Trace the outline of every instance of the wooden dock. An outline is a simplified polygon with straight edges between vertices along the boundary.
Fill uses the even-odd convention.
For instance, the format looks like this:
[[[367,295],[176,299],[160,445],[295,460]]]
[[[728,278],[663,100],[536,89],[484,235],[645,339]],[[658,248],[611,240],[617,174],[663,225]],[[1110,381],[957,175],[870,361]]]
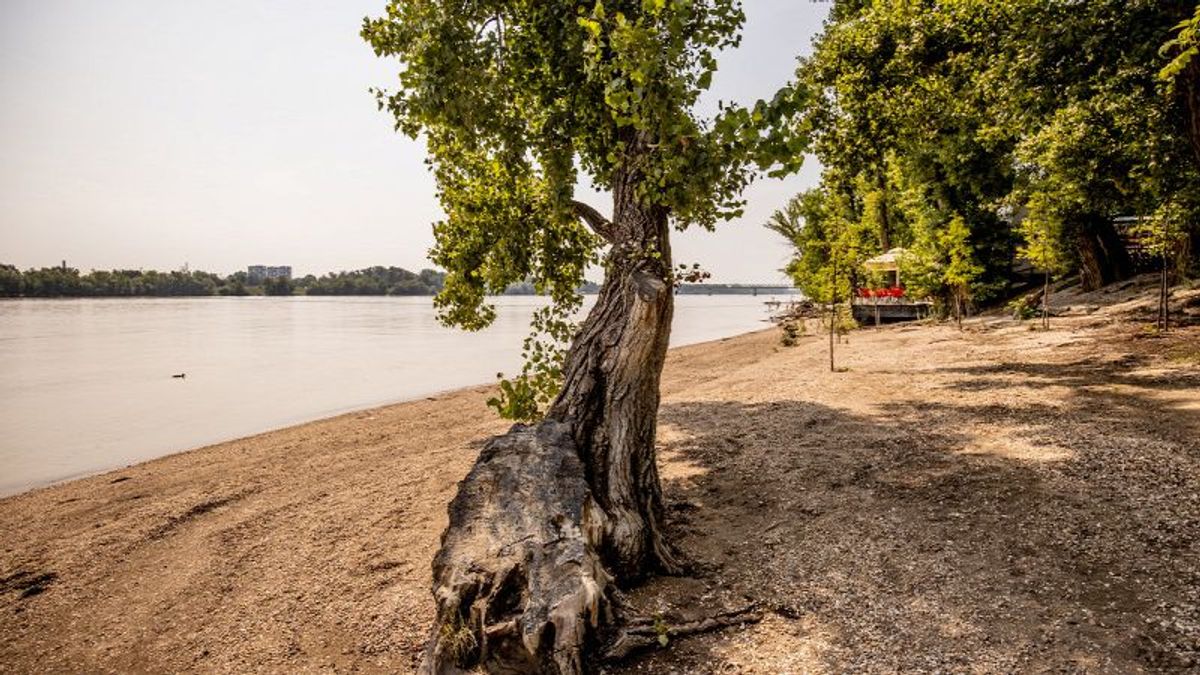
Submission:
[[[927,302],[896,301],[883,301],[873,302],[869,300],[856,299],[852,306],[852,314],[855,321],[864,326],[918,320],[928,317],[932,310],[932,304]]]

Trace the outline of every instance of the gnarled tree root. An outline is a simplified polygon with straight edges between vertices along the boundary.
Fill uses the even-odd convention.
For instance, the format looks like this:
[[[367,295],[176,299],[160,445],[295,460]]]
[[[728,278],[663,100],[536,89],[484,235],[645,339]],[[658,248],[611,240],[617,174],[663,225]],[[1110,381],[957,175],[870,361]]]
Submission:
[[[546,421],[535,427],[516,426],[508,433],[490,440],[449,506],[450,522],[433,565],[437,617],[421,669],[427,673],[453,673],[480,666],[490,673],[541,673],[569,675],[585,673],[601,628],[613,622],[615,589],[596,552],[604,532],[604,515],[591,496],[568,425]]]
[[[673,624],[651,618],[644,618],[633,620],[620,630],[604,651],[603,655],[604,661],[619,661],[645,650],[658,647],[664,644],[663,638],[672,639],[714,631],[729,627],[757,623],[762,619],[761,615],[752,605],[738,610],[719,613],[693,621]]]

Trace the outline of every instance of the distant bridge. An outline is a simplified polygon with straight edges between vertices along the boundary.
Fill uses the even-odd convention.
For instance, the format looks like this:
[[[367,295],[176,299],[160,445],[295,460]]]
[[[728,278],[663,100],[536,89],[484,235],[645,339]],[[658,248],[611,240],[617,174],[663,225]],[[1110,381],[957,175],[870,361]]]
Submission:
[[[799,294],[800,290],[793,286],[773,282],[768,283],[742,283],[732,284],[712,283],[684,284],[680,286],[678,293],[688,295],[716,295],[720,294],[741,295],[784,295]]]

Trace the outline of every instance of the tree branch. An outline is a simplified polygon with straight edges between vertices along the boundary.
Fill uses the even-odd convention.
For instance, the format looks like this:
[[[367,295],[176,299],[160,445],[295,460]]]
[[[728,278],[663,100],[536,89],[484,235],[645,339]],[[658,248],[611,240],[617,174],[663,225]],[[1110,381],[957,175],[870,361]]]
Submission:
[[[614,228],[612,223],[594,208],[584,203],[577,201],[572,201],[572,206],[574,215],[582,220],[598,235],[609,243],[614,243]]]
[[[632,619],[627,626],[622,629],[604,651],[604,660],[611,662],[621,661],[638,652],[663,645],[662,637],[673,639],[719,630],[726,627],[758,623],[763,616],[752,605],[739,609],[720,613],[697,620],[675,625],[661,624],[649,618]]]

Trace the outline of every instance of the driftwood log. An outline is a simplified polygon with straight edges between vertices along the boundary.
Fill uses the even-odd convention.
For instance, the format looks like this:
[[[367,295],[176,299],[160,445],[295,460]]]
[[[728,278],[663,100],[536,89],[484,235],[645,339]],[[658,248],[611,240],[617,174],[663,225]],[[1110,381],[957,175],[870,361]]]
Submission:
[[[450,523],[433,565],[437,619],[423,665],[426,673],[453,673],[479,665],[489,672],[573,674],[585,672],[597,629],[611,622],[613,585],[596,552],[605,517],[590,495],[579,456],[567,424],[545,422],[535,427],[516,426],[509,433],[491,439],[449,506]]]
[[[666,621],[661,617],[631,617],[620,593],[597,553],[606,526],[604,513],[591,496],[568,424],[546,421],[535,427],[518,425],[506,434],[490,440],[449,506],[450,522],[433,565],[437,617],[421,669],[428,674],[455,674],[479,667],[490,673],[537,673],[571,675],[588,672],[601,661],[619,661],[677,638],[760,621],[754,606],[718,613],[691,621]]]

